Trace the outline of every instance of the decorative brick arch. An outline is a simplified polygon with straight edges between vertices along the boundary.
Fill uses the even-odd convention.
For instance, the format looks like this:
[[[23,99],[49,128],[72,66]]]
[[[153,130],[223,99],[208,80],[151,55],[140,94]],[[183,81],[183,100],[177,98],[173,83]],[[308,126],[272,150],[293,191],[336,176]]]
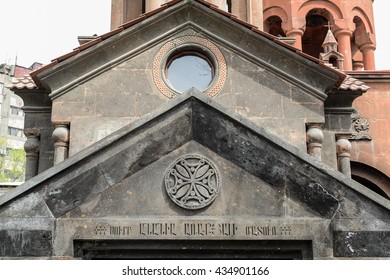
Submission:
[[[351,19],[353,19],[356,17],[358,17],[362,22],[367,32],[374,33],[374,29],[372,23],[372,22],[365,12],[360,8],[358,7],[354,7],[352,10],[351,15]]]
[[[375,70],[375,62],[374,51],[376,48],[376,41],[374,33],[374,28],[371,19],[367,15],[367,13],[360,8],[356,7],[352,9],[351,18],[352,23],[353,21],[353,40],[351,43],[352,47],[353,61],[354,65],[353,69],[362,69],[363,66],[367,70]]]
[[[272,6],[270,7],[269,7],[263,11],[263,16],[264,22],[269,18],[273,16],[275,16],[279,17],[282,21],[282,26],[283,30],[286,30],[291,28],[291,26],[287,26],[289,23],[289,17],[287,13],[282,7],[278,6]]]
[[[331,2],[325,1],[306,1],[305,3],[301,5],[297,12],[297,17],[300,18],[306,18],[306,16],[311,10],[316,9],[324,9],[328,11],[332,16],[335,21],[342,19],[344,19],[343,13],[342,12],[338,6]]]
[[[322,45],[326,37],[328,30],[327,24],[331,23],[333,26],[336,21],[334,14],[327,8],[316,5],[318,1],[314,1],[313,0],[314,4],[307,4],[304,9],[300,9],[306,13],[301,17],[305,20],[305,25],[304,32],[302,36],[302,51],[305,53],[317,58],[320,58],[320,55],[323,50]],[[330,6],[328,5],[321,5],[324,6]]]

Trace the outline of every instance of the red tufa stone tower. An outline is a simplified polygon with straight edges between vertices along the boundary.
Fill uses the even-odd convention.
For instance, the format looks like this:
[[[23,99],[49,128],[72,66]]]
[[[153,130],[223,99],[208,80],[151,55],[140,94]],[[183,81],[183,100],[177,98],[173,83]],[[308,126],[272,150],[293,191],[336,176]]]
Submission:
[[[337,40],[339,52],[344,56],[343,69],[347,71],[354,70],[375,70],[374,50],[376,49],[375,34],[373,15],[373,0],[353,0],[349,1],[333,0],[329,1],[285,0],[209,0],[210,3],[215,4],[218,8],[231,13],[240,19],[250,23],[271,34],[280,37],[291,37],[295,39],[294,46],[306,53],[317,58],[322,51],[322,46],[328,30],[326,25],[330,24],[331,29]],[[112,13],[111,30],[123,23],[138,17],[140,14],[157,9],[170,0],[112,0]]]
[[[268,32],[274,35],[277,30],[284,32],[281,35],[291,36],[296,38],[295,47],[301,49],[306,53],[318,58],[321,51],[321,46],[327,33],[327,23],[329,22],[332,30],[338,42],[339,51],[344,57],[344,70],[348,71],[353,70],[374,70],[375,66],[374,51],[376,47],[373,14],[373,0],[359,0],[343,1],[339,0],[323,1],[292,0],[288,1],[278,0],[264,0],[264,31]]]
[[[112,0],[112,8],[111,29],[114,29],[123,23],[138,17],[140,14],[149,12],[153,10],[157,9],[166,3],[172,0]],[[220,9],[230,12],[238,17],[238,18],[248,22],[262,29],[263,22],[262,19],[262,10],[263,0],[210,0],[206,1],[215,5]]]

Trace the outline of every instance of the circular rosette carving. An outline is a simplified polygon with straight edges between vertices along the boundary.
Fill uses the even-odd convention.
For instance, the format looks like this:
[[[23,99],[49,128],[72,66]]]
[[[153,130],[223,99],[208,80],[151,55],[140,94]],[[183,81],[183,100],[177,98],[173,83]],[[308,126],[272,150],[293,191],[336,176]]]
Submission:
[[[170,198],[178,205],[183,208],[195,210],[203,208],[211,204],[214,200],[220,189],[220,182],[219,173],[214,164],[208,159],[202,156],[196,155],[186,155],[176,160],[169,168],[165,176],[165,184],[166,190]]]

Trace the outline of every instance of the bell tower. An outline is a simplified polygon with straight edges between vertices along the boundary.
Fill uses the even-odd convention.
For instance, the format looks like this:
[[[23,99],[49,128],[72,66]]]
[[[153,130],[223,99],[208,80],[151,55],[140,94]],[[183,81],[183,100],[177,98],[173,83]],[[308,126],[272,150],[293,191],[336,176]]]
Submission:
[[[172,0],[112,0],[111,27],[111,31],[120,25],[137,17],[143,13],[154,10]],[[209,3],[216,5],[220,9],[231,13],[240,19],[248,22],[258,27],[262,30],[263,21],[262,18],[263,9],[262,0],[244,0],[240,1],[230,0],[208,0]]]
[[[320,0],[316,1],[302,0],[208,0],[207,2],[216,5],[220,9],[231,13],[240,19],[256,26],[260,29],[278,37],[287,37],[295,40],[294,46],[305,53],[317,58],[324,52],[322,44],[327,36],[328,29],[325,25],[329,23],[332,27],[332,32],[338,44],[338,52],[343,55],[343,69],[347,71],[356,70],[375,70],[374,52],[376,48],[373,8],[373,0],[352,0],[348,1],[338,0]],[[112,0],[111,30],[115,29],[120,25],[137,17],[144,13],[154,10],[172,0]]]
[[[264,31],[268,32],[276,36],[285,36],[295,38],[295,47],[312,56],[318,58],[324,51],[322,44],[327,36],[328,28],[325,26],[329,23],[332,27],[332,31],[338,44],[338,50],[343,56],[343,69],[347,71],[356,70],[375,70],[375,65],[374,52],[376,48],[373,8],[373,0],[352,0],[348,1],[336,0],[311,1],[305,0],[263,0]]]

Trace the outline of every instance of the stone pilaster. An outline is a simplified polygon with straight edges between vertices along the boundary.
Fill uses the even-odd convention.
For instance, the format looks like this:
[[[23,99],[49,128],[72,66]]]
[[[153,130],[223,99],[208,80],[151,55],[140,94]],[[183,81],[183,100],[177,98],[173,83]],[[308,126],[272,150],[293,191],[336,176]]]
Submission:
[[[361,32],[355,36],[355,41],[357,45],[363,56],[364,70],[375,70],[375,54],[374,52],[376,48],[376,40],[375,35],[369,32]]]
[[[364,71],[365,70],[375,70],[376,66],[375,65],[375,55],[374,50],[375,52],[376,46],[372,43],[362,45],[359,49],[363,54]]]
[[[55,125],[55,129],[54,129],[52,137],[54,142],[54,165],[55,165],[63,161],[68,158],[70,133],[69,126],[70,125],[64,124],[57,124],[59,125]]]
[[[36,129],[26,129],[25,128],[24,133],[27,138],[27,139],[24,145],[24,149],[26,153],[26,164],[25,179],[26,181],[31,178],[37,175],[38,173],[39,167],[39,163],[40,141],[40,131]]]
[[[349,140],[350,135],[336,135],[337,142],[336,143],[337,158],[338,166],[338,170],[342,173],[348,177],[352,177],[351,176],[350,154],[352,146]]]
[[[321,161],[322,148],[322,144],[324,139],[324,135],[322,129],[322,124],[316,123],[312,123],[314,124],[308,124],[307,129],[306,139],[307,143],[307,153],[315,158],[320,161]]]

